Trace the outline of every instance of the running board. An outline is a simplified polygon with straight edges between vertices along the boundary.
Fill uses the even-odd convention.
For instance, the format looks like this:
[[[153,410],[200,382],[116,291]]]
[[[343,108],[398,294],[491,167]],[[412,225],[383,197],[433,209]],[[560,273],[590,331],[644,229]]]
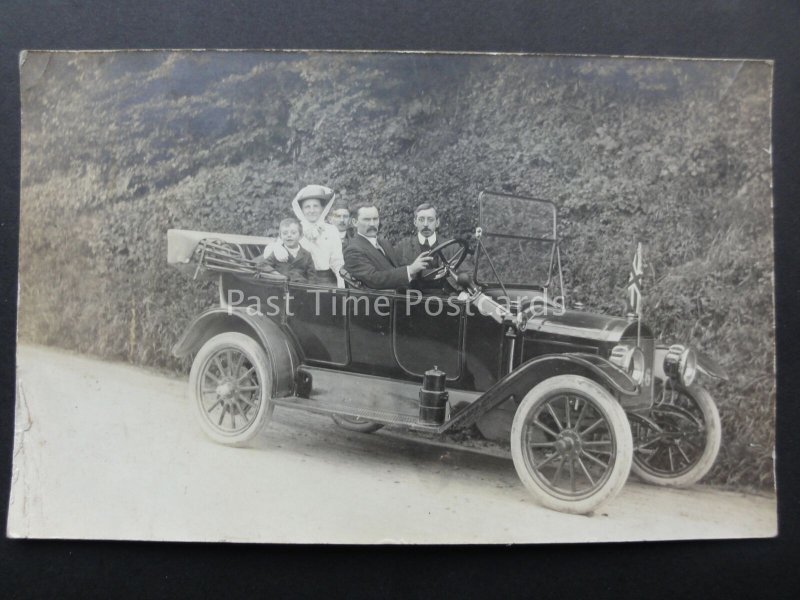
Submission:
[[[302,410],[308,412],[327,415],[340,415],[352,417],[358,417],[365,420],[388,425],[396,425],[410,428],[415,430],[433,433],[438,433],[441,427],[433,425],[419,424],[417,416],[406,415],[377,410],[342,405],[338,406],[331,404],[326,401],[313,400],[299,397],[286,397],[272,400],[272,403],[277,406]]]
[[[419,422],[419,408],[418,399],[421,383],[407,382],[360,374],[342,372],[328,369],[304,366],[299,369],[299,375],[306,375],[311,377],[311,390],[308,398],[296,397],[277,398],[272,400],[274,405],[327,415],[336,414],[355,417],[383,424],[401,426],[432,433],[440,433],[450,428],[451,421],[439,426]],[[482,394],[458,390],[448,390],[451,405],[473,402]]]

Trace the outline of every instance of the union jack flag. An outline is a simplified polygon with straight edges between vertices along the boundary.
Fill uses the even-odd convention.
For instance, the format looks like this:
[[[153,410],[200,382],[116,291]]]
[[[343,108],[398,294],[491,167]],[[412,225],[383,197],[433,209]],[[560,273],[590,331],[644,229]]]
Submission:
[[[642,243],[638,242],[631,264],[631,270],[628,281],[627,288],[627,312],[641,316],[642,304],[642,277],[644,272],[643,267],[643,256]]]

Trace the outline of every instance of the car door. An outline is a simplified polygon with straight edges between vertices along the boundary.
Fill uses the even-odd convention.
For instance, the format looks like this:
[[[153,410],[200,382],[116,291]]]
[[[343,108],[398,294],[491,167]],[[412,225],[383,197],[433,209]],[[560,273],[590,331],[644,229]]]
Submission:
[[[446,373],[447,380],[453,382],[461,379],[463,362],[464,316],[465,305],[454,298],[443,294],[421,294],[417,291],[411,290],[406,293],[398,294],[394,304],[393,341],[393,348],[395,359],[405,375],[421,379],[426,371],[436,366]]]
[[[393,307],[398,295],[392,291],[383,290],[349,289],[345,305],[349,328],[350,366],[352,370],[367,374],[389,377],[396,377],[400,374],[392,348],[392,333]]]
[[[285,306],[286,324],[297,340],[303,352],[307,364],[323,366],[345,366],[350,362],[347,337],[347,318],[343,306],[348,290],[323,285],[293,282],[288,287],[291,296]]]

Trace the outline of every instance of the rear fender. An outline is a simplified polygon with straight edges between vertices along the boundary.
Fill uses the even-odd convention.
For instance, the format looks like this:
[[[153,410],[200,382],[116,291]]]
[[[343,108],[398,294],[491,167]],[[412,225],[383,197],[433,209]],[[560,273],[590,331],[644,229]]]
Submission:
[[[212,337],[221,333],[233,331],[243,333],[254,338],[266,352],[272,366],[272,397],[279,397],[292,394],[294,386],[294,375],[299,363],[297,351],[288,337],[275,322],[263,315],[253,314],[245,308],[226,308],[216,307],[203,312],[192,321],[176,344],[172,347],[172,354],[180,358],[195,352]]]
[[[513,398],[516,407],[527,392],[543,381],[553,376],[569,374],[582,376],[597,382],[615,395],[636,396],[639,392],[639,388],[629,376],[606,360],[596,355],[579,353],[541,355],[524,363],[494,385],[475,401],[448,422],[446,429],[457,429],[477,423],[484,415],[496,408],[500,408],[509,398]],[[506,410],[511,407],[506,403]]]

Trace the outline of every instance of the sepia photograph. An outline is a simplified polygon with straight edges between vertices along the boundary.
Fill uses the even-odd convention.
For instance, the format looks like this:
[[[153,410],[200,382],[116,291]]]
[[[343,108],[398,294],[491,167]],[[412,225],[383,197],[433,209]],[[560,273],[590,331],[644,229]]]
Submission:
[[[478,53],[316,51],[126,51],[27,51],[20,55],[22,129],[16,413],[8,537],[32,538],[348,544],[512,544],[774,537],[778,533],[775,471],[775,346],[771,118],[773,65],[771,61]]]

